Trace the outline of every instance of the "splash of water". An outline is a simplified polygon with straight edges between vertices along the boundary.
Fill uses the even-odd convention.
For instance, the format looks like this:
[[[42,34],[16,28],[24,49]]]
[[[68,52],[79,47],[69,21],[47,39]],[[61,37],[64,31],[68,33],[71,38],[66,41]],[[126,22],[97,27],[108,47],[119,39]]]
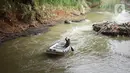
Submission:
[[[113,20],[117,23],[119,24],[124,23],[130,22],[130,13],[127,11],[123,10],[121,13],[116,16],[113,17]]]
[[[121,55],[125,57],[129,57],[130,59],[130,48],[129,50],[130,44],[129,46],[130,42],[130,41],[122,41],[114,40],[110,40],[110,44],[112,45],[110,45],[113,52],[117,54]]]

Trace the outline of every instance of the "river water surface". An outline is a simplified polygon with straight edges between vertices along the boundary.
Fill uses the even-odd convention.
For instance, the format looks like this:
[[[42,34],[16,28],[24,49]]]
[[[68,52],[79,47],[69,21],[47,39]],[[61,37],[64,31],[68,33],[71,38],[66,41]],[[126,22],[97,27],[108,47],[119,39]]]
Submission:
[[[130,73],[130,38],[126,37],[109,37],[95,34],[97,33],[93,31],[92,30],[92,23],[93,23],[104,20],[111,20],[112,16],[110,13],[106,12],[92,12],[87,14],[87,19],[88,17],[89,22],[84,21],[79,23],[75,23],[67,25],[68,24],[60,24],[56,26],[50,28],[50,31],[44,34],[37,35],[35,36],[23,37],[3,43],[0,47],[0,73]],[[53,57],[48,56],[45,54],[45,50],[49,48],[50,45],[54,42],[58,40],[64,40],[65,37],[69,37],[71,40],[72,46],[74,47],[75,51],[67,54],[65,56]]]

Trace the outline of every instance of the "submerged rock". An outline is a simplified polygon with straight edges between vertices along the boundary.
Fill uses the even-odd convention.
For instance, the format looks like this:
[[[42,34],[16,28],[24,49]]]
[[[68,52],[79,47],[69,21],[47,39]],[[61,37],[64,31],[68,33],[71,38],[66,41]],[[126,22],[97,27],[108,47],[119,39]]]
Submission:
[[[64,23],[67,24],[71,24],[73,22],[69,20],[65,20]]]
[[[86,22],[90,22],[90,20],[85,19],[81,19],[79,20],[65,20],[64,23],[67,24],[75,23],[84,22],[85,21]]]

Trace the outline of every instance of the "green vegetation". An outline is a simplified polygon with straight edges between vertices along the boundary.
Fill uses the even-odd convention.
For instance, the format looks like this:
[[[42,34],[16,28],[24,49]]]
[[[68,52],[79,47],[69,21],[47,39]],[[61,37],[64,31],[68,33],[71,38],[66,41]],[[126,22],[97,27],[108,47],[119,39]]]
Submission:
[[[49,4],[56,5],[69,6],[75,6],[81,4],[79,2],[83,0],[39,0],[40,5],[47,4],[45,3]]]
[[[1,0],[0,3],[0,16],[3,16],[3,12],[5,13],[4,15],[9,16],[6,14],[10,13],[14,13],[18,14],[15,16],[18,16],[18,19],[23,21],[25,22],[29,22],[33,20],[37,20],[41,23],[43,22],[40,20],[45,20],[46,18],[50,18],[51,16],[55,16],[51,13],[53,10],[60,9],[61,11],[61,9],[63,10],[64,8],[68,9],[73,10],[73,9],[81,11],[87,11],[87,9],[91,9],[88,7],[97,7],[97,6],[102,8],[103,9],[113,9],[115,4],[120,2],[120,0]],[[82,10],[83,9],[85,10]]]
[[[26,22],[31,22],[32,20],[36,20],[41,23],[43,22],[41,21],[47,19],[45,18],[49,18],[54,15],[51,13],[52,11],[57,9],[59,8],[63,10],[64,8],[68,9],[66,8],[70,9],[72,8],[79,9],[79,8],[83,1],[86,1],[84,0],[4,0],[0,1],[1,2],[0,5],[1,8],[0,9],[1,11],[0,16],[4,17],[4,16],[10,16],[8,15],[11,13],[16,13],[18,14],[14,16],[18,16],[18,19],[23,21]],[[3,16],[3,13],[5,15]]]
[[[105,9],[106,11],[106,9],[109,10],[113,10],[115,6],[115,4],[119,4],[120,2],[120,0],[102,0],[101,7],[100,5],[101,9]]]

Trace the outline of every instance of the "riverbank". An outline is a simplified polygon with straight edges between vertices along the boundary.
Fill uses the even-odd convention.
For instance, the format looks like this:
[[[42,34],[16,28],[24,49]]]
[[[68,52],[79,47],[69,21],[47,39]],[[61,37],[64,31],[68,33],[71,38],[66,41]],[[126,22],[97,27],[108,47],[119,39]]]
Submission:
[[[49,31],[49,27],[55,26],[57,24],[63,24],[65,20],[79,20],[86,19],[86,15],[81,15],[80,12],[76,11],[78,12],[68,12],[61,10],[57,10],[56,12],[55,10],[55,14],[58,16],[53,17],[49,19],[48,19],[42,23],[40,23],[37,21],[33,21],[30,23],[24,23],[19,21],[15,18],[11,16],[7,18],[1,18],[0,21],[1,22],[0,27],[0,44],[6,41],[18,38],[19,37],[24,37],[33,35],[37,35],[41,33],[45,33],[45,32]]]

